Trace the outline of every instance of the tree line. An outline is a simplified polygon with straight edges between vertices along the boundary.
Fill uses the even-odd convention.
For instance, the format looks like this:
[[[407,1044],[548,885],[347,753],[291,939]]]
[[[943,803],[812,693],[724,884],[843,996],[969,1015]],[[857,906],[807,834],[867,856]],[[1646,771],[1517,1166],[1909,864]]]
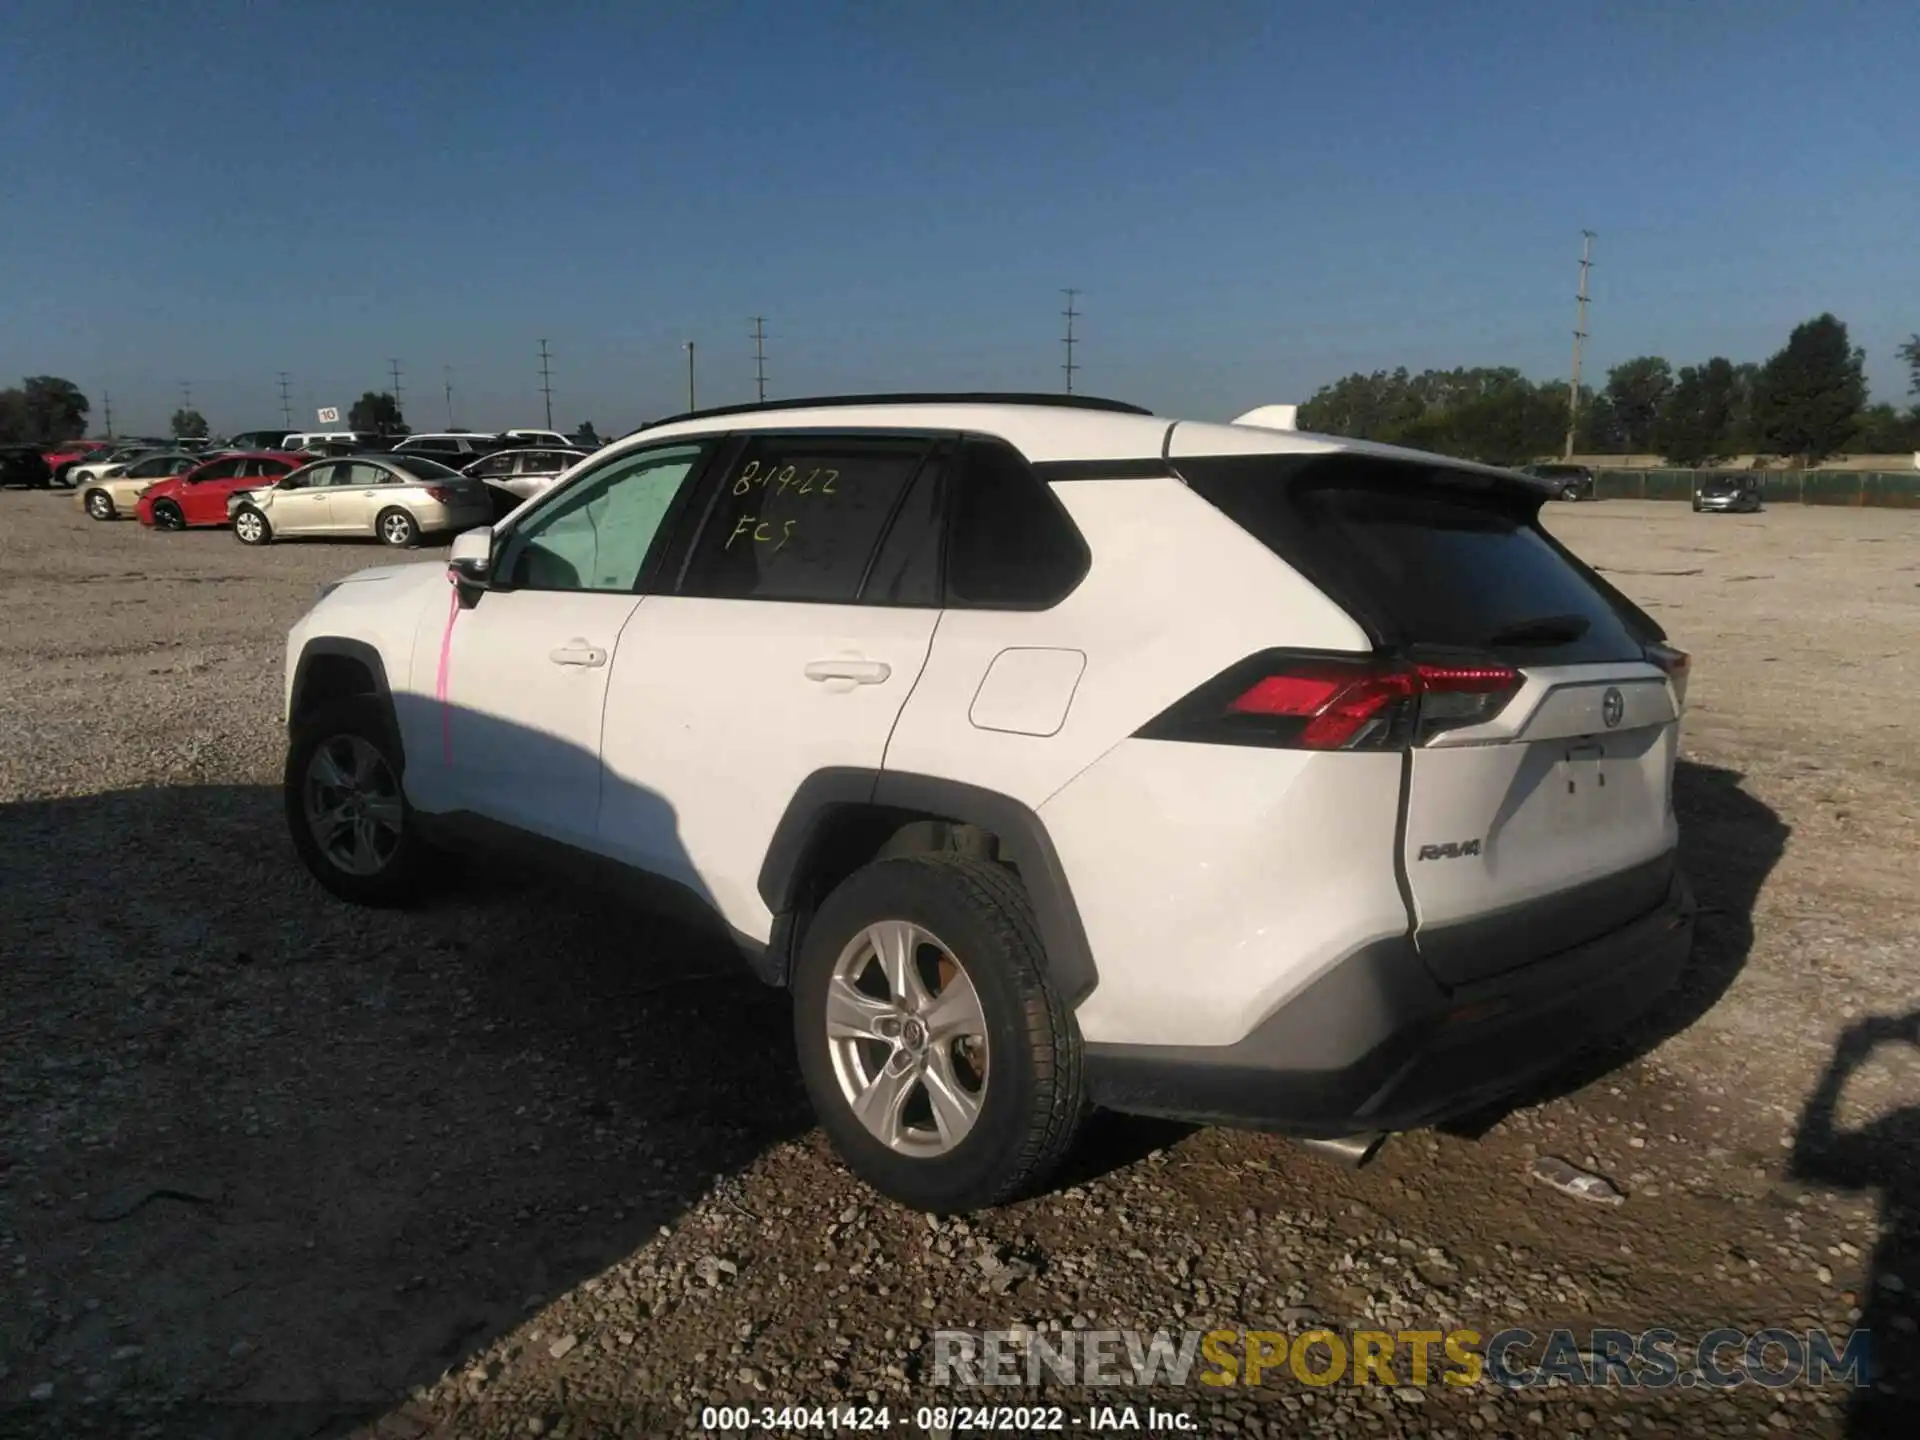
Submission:
[[[1783,348],[1763,363],[1738,363],[1719,356],[1677,369],[1663,356],[1638,356],[1610,369],[1604,389],[1582,386],[1576,400],[1565,381],[1534,382],[1512,367],[1356,373],[1321,388],[1298,412],[1302,429],[1398,444],[1506,466],[1562,453],[1571,419],[1576,454],[1659,454],[1675,466],[1693,468],[1745,454],[1785,455],[1806,466],[1834,454],[1920,452],[1920,405],[1868,404],[1863,351],[1852,345],[1844,322],[1824,313],[1796,327]],[[1920,398],[1920,333],[1897,348],[1910,376],[1909,394]]]
[[[29,376],[18,386],[0,389],[0,444],[55,445],[87,435],[91,403],[73,382],[58,376]],[[395,436],[411,433],[392,393],[365,392],[350,408],[346,425],[356,432]],[[208,422],[198,410],[183,407],[172,413],[169,428],[175,439],[200,439],[210,435]],[[601,441],[591,422],[585,422],[574,432],[579,442],[597,448]]]

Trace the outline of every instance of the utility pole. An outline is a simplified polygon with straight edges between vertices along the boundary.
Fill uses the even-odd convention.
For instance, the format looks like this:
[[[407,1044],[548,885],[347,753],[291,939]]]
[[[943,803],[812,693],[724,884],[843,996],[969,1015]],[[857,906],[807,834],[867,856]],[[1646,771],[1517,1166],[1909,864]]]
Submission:
[[[1577,299],[1577,321],[1573,336],[1572,361],[1569,394],[1569,417],[1563,458],[1571,458],[1574,452],[1579,415],[1579,396],[1584,342],[1587,337],[1586,321],[1588,300],[1588,273],[1592,265],[1591,250],[1595,232],[1582,230],[1583,243]]]
[[[278,372],[278,381],[283,414],[283,421],[290,432],[292,427],[292,414],[290,401],[288,372]]]
[[[114,434],[113,427],[111,397],[110,392],[103,392],[103,401],[105,432],[105,438],[112,439]]]
[[[451,366],[443,366],[445,400],[446,404],[447,424],[451,431],[454,421],[453,398],[453,388],[451,382]]]
[[[182,408],[188,410],[192,409],[192,385],[190,381],[181,381]]]
[[[552,421],[551,394],[548,343],[545,338],[539,340],[542,384],[542,391],[545,403],[546,427],[551,431]]]
[[[753,336],[756,346],[756,378],[757,400],[763,404],[766,398],[765,354],[764,349],[765,338],[764,317],[758,316],[753,318],[755,329]]]
[[[390,358],[389,362],[391,378],[391,394],[394,404],[396,415],[401,414],[401,384],[400,379],[401,371],[399,359]]]
[[[689,412],[697,409],[695,394],[695,341],[689,340],[683,343],[687,356],[688,406]]]
[[[1074,361],[1074,347],[1076,343],[1074,332],[1074,322],[1079,313],[1074,309],[1074,302],[1080,291],[1071,287],[1061,291],[1066,297],[1066,308],[1063,313],[1065,320],[1065,333],[1064,337],[1065,357],[1063,368],[1065,379],[1065,394],[1074,394],[1073,377],[1078,367]]]

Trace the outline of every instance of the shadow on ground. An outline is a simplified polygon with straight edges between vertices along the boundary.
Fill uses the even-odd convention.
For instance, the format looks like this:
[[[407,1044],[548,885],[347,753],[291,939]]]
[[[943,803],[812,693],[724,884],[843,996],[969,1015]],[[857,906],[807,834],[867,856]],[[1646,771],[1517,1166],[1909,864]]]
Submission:
[[[1680,827],[1680,861],[1700,907],[1690,961],[1673,992],[1640,1021],[1610,1041],[1574,1056],[1566,1067],[1540,1080],[1509,1100],[1444,1127],[1449,1132],[1477,1139],[1515,1110],[1567,1096],[1643,1056],[1696,1023],[1720,1000],[1745,966],[1754,942],[1754,909],[1763,886],[1784,853],[1790,828],[1771,807],[1743,790],[1739,772],[1683,760],[1675,768],[1674,801]]]
[[[579,893],[478,873],[420,911],[368,912],[333,900],[305,878],[288,842],[277,788],[204,785],[0,806],[0,931],[10,936],[0,984],[0,1256],[10,1300],[0,1308],[0,1420],[152,1421],[155,1434],[321,1435],[341,1432],[489,1344],[537,1308],[626,1256],[715,1185],[812,1124],[793,1061],[784,998],[754,982],[723,938]]]
[[[1790,1175],[1801,1182],[1873,1195],[1880,1205],[1878,1242],[1869,1267],[1860,1323],[1871,1335],[1872,1386],[1855,1391],[1848,1417],[1851,1437],[1911,1436],[1920,1411],[1920,1309],[1914,1294],[1920,1285],[1920,1104],[1896,1108],[1856,1128],[1844,1128],[1837,1116],[1848,1079],[1882,1046],[1908,1050],[1920,1045],[1920,1010],[1898,1017],[1871,1017],[1845,1030],[1829,1065],[1805,1104],[1794,1143]]]

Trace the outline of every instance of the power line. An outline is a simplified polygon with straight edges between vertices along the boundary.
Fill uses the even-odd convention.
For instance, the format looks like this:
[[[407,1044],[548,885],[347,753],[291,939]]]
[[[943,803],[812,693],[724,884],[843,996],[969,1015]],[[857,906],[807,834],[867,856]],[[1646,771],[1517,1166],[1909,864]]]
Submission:
[[[551,431],[552,425],[552,413],[548,341],[544,338],[539,341],[542,385],[542,392],[545,402],[546,427]]]
[[[292,423],[292,410],[290,401],[289,382],[288,372],[278,372],[278,380],[284,423],[291,431]]]
[[[757,400],[764,403],[766,396],[765,353],[764,346],[765,342],[764,317],[758,316],[752,318],[755,326],[753,337],[755,341],[756,378]]]
[[[1074,321],[1079,315],[1074,306],[1074,302],[1080,291],[1072,287],[1062,290],[1067,299],[1066,309],[1062,312],[1065,319],[1065,333],[1063,340],[1065,351],[1065,361],[1062,367],[1065,378],[1065,393],[1074,394],[1073,377],[1078,367],[1073,360],[1076,341],[1074,334]]]
[[[1569,417],[1563,457],[1571,458],[1575,446],[1579,415],[1579,395],[1584,342],[1587,337],[1586,321],[1588,300],[1588,273],[1592,265],[1591,250],[1596,231],[1582,230],[1583,244],[1577,300],[1577,320],[1573,335],[1572,360],[1569,394]]]

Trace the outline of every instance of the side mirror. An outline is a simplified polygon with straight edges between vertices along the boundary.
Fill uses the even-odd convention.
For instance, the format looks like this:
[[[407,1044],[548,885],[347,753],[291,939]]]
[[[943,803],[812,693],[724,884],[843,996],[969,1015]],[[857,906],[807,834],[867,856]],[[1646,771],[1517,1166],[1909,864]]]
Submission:
[[[493,531],[491,526],[483,526],[457,534],[452,542],[448,562],[449,577],[456,583],[472,588],[489,588],[491,584],[490,570],[493,546]]]

